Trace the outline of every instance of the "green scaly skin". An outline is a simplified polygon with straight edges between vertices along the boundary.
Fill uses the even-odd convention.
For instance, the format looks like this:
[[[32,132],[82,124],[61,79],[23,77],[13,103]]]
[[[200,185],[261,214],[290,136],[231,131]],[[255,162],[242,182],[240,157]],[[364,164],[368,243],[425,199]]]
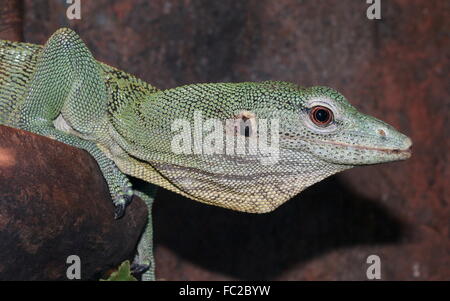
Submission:
[[[116,218],[120,217],[134,192],[126,175],[131,175],[201,202],[244,212],[261,213],[273,210],[309,186],[333,174],[358,165],[374,164],[410,158],[411,140],[387,124],[373,117],[362,114],[352,107],[342,95],[328,87],[303,88],[291,83],[280,82],[195,84],[162,91],[124,72],[96,61],[76,33],[64,27],[54,33],[44,46],[4,41],[0,41],[0,123],[46,136],[87,151],[96,159],[109,187],[116,210]],[[263,164],[261,154],[230,154],[174,153],[172,143],[173,125],[178,119],[193,124],[197,112],[201,112],[203,120],[213,118],[224,124],[228,120],[279,120],[279,158],[274,164]],[[138,263],[152,267],[143,275],[146,280],[154,280],[151,220],[139,245]],[[311,113],[316,106],[327,107],[335,116],[329,124],[318,125],[312,121]],[[221,130],[225,135],[244,139],[259,138],[256,133],[231,130],[225,125]],[[155,194],[153,190],[147,193],[137,192],[150,207]]]

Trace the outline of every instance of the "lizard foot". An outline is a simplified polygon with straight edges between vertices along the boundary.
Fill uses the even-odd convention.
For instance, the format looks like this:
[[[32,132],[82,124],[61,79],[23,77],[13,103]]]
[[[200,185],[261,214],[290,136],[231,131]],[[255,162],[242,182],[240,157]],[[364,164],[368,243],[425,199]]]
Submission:
[[[121,194],[117,194],[114,198],[114,202],[115,208],[114,217],[115,219],[119,219],[124,216],[126,206],[130,203],[133,197],[133,191],[132,187],[130,183],[127,184],[127,185],[123,187],[122,192]]]
[[[132,184],[128,182],[124,188],[123,187],[123,191],[124,195],[123,196],[125,200],[125,204],[128,205],[130,202],[131,204],[132,197],[133,199],[134,192],[132,188]]]
[[[140,277],[143,273],[144,274],[148,269],[149,271],[150,265],[145,264],[141,264],[133,263],[130,268],[132,276]]]
[[[119,219],[124,216],[126,205],[124,200],[123,202],[115,203],[114,218],[115,219]]]

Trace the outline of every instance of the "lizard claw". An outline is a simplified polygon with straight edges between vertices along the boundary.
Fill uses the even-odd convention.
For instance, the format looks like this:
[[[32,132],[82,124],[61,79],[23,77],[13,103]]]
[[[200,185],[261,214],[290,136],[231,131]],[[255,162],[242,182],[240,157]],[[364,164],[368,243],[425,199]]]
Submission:
[[[123,189],[123,194],[120,194],[116,196],[115,207],[114,217],[115,219],[119,219],[124,216],[126,206],[130,203],[133,197],[133,190],[130,184]]]
[[[124,196],[125,202],[126,205],[130,204],[134,194],[133,190],[131,186],[127,187],[124,191],[125,192],[123,198]]]
[[[120,202],[115,205],[114,218],[115,219],[119,219],[124,216],[125,211],[126,203],[124,202]]]
[[[146,272],[150,267],[150,265],[146,264],[141,264],[133,263],[130,268],[131,272],[134,276],[139,276]]]

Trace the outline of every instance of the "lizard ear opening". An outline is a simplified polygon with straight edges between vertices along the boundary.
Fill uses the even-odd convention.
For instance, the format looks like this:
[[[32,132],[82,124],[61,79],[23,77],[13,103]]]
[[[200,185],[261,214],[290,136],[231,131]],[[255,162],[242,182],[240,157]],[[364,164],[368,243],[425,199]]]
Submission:
[[[257,128],[256,119],[256,115],[252,112],[247,111],[243,111],[236,115],[235,115],[233,119],[227,121],[226,126],[226,134],[232,136],[241,136],[249,138],[250,137],[255,137]]]

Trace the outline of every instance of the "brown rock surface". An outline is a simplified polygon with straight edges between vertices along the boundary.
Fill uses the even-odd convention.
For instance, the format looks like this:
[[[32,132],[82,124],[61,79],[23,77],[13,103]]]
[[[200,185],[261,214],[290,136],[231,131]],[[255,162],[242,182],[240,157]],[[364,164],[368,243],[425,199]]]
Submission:
[[[0,280],[66,280],[66,260],[69,255],[78,255],[81,261],[81,279],[97,279],[104,272],[111,268],[116,267],[125,259],[133,258],[135,248],[140,234],[146,222],[147,210],[145,204],[135,196],[125,215],[121,220],[114,220],[113,213],[114,209],[104,180],[95,160],[86,152],[53,140],[27,132],[10,128],[5,126],[0,126]]]
[[[0,38],[9,40],[18,41],[23,40],[23,26],[22,22],[23,18],[23,1],[11,1],[5,0],[0,2]]]

